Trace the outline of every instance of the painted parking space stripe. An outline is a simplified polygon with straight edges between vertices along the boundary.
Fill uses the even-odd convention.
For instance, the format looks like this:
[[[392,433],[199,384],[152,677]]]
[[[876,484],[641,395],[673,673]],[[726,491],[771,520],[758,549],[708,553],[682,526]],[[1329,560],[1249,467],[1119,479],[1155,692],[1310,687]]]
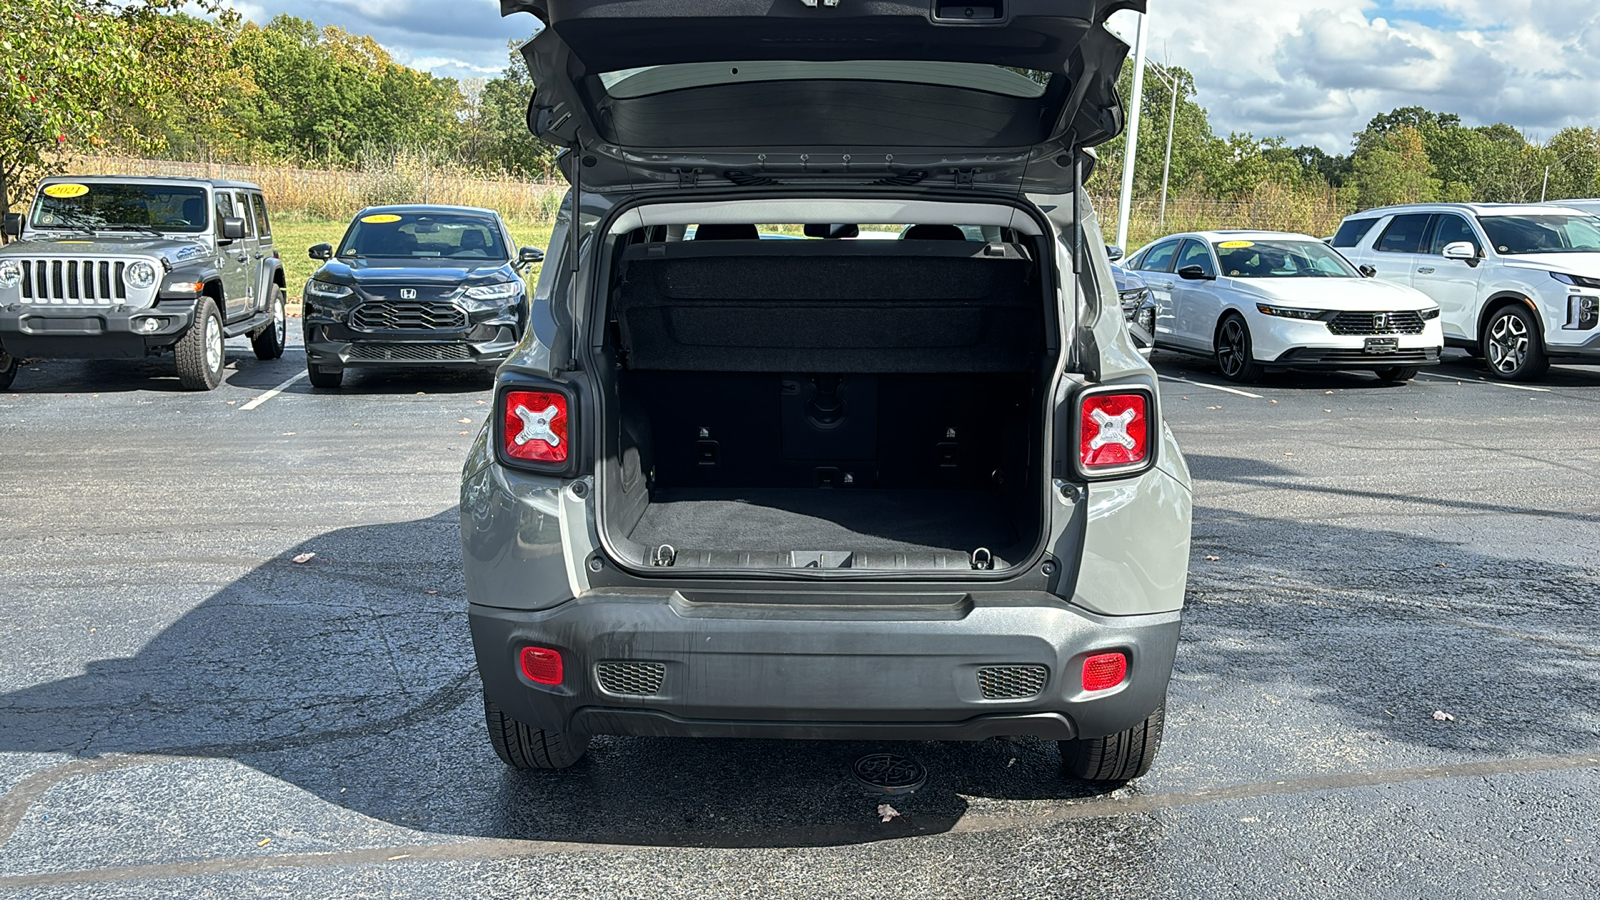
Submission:
[[[307,372],[303,370],[271,389],[238,408],[242,411],[253,410],[279,394],[288,387],[306,376]]]
[[[1490,381],[1486,379],[1468,378],[1455,378],[1427,373],[1419,373],[1416,377],[1437,381],[1464,384],[1470,383],[1529,392],[1552,393],[1551,389],[1529,386]]]
[[[1167,381],[1236,395],[1252,399],[1264,399],[1264,396],[1237,389],[1162,375],[1162,379]]]

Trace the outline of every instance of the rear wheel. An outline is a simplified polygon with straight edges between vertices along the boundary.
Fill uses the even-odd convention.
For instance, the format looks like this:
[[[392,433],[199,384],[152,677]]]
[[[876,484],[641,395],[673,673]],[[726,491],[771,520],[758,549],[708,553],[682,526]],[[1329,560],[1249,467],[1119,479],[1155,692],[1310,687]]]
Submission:
[[[1539,378],[1548,370],[1549,365],[1537,319],[1530,310],[1519,303],[1502,307],[1491,314],[1485,325],[1480,344],[1483,348],[1489,374],[1496,379],[1510,381],[1524,381]]]
[[[197,304],[193,323],[175,345],[174,349],[181,386],[189,390],[212,390],[221,384],[225,355],[222,321],[215,302],[209,297],[202,297]]]
[[[533,728],[509,717],[494,704],[485,698],[485,715],[491,742],[497,754],[507,766],[524,770],[535,769],[548,770],[568,768],[583,757],[589,742],[588,736]]]
[[[5,389],[10,387],[19,368],[20,360],[0,347],[0,389]]]
[[[286,306],[282,289],[274,285],[268,302],[272,321],[257,334],[252,336],[252,347],[258,359],[263,361],[280,359],[283,354],[286,343],[287,326],[286,319]]]
[[[1215,359],[1222,375],[1230,381],[1242,383],[1251,383],[1259,380],[1265,369],[1255,360],[1248,325],[1242,317],[1235,314],[1224,319],[1218,329],[1214,342]]]
[[[1160,745],[1164,728],[1164,704],[1142,722],[1130,729],[1104,737],[1059,742],[1064,771],[1069,777],[1093,783],[1122,783],[1144,776],[1151,767]]]
[[[1384,382],[1397,383],[1409,382],[1415,378],[1419,372],[1419,367],[1388,367],[1373,370],[1375,375]]]

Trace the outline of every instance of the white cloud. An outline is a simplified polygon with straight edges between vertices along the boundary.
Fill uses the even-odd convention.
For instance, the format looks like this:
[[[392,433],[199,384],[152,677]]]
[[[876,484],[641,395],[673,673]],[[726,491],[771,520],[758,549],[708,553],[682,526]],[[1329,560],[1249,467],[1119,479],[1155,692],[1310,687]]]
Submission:
[[[1566,125],[1600,125],[1589,50],[1600,45],[1600,4],[1553,3],[1548,0],[1251,0],[1224,5],[1211,0],[1152,0],[1150,57],[1186,67],[1195,73],[1200,103],[1209,109],[1215,130],[1285,136],[1291,144],[1312,143],[1332,152],[1346,152],[1352,135],[1377,114],[1407,105],[1457,113],[1471,126],[1505,121],[1542,140]],[[1112,21],[1121,33],[1131,38],[1133,15],[1120,12]]]

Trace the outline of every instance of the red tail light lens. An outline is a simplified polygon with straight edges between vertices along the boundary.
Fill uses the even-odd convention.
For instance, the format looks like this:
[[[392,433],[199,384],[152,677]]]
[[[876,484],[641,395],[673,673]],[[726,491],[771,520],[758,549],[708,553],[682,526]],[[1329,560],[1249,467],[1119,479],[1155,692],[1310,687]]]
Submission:
[[[1139,390],[1124,393],[1108,392],[1092,394],[1082,400],[1079,415],[1079,441],[1080,465],[1086,475],[1140,467],[1149,460],[1151,430],[1149,426],[1150,396]]]
[[[516,459],[559,465],[567,462],[570,450],[569,427],[569,402],[566,396],[557,392],[533,391],[509,391],[504,394],[503,450],[508,456]]]
[[[520,664],[524,675],[535,683],[549,685],[560,685],[563,680],[563,662],[559,652],[552,649],[536,647],[525,647],[520,653]]]
[[[1109,690],[1123,683],[1127,677],[1128,659],[1122,652],[1095,654],[1084,661],[1082,673],[1083,690],[1090,692]]]

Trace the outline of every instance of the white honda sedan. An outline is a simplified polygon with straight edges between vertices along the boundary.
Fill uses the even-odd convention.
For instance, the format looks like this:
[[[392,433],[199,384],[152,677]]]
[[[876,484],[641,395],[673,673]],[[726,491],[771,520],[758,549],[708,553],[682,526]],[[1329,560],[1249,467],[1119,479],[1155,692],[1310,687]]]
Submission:
[[[1250,383],[1272,368],[1368,369],[1384,381],[1409,381],[1421,367],[1439,363],[1444,342],[1438,304],[1417,290],[1370,278],[1324,242],[1306,235],[1275,232],[1234,231],[1181,234],[1162,238],[1138,250],[1125,264],[1148,283],[1157,304],[1155,347],[1214,357],[1225,379]]]

